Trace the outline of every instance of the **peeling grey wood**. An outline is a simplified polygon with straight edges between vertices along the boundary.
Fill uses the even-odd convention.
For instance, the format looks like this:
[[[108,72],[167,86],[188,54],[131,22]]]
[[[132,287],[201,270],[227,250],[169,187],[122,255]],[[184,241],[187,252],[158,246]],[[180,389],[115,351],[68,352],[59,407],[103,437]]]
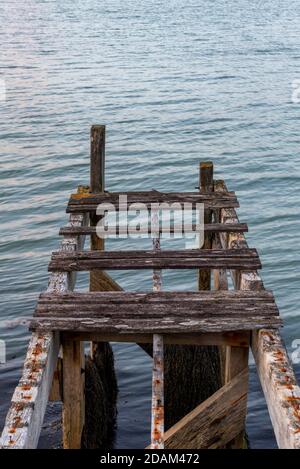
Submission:
[[[246,331],[264,328],[269,329],[273,329],[282,325],[281,319],[274,317],[250,316],[245,318],[241,315],[236,315],[233,317],[216,316],[212,318],[201,318],[188,315],[185,320],[168,315],[161,315],[157,317],[121,319],[113,319],[106,316],[96,319],[89,317],[83,317],[61,318],[57,316],[43,318],[39,317],[32,320],[32,329],[42,331],[53,331],[96,332],[107,334],[115,334],[121,336],[124,334],[132,334],[133,338],[132,342],[138,342],[134,334],[163,334],[214,333],[212,332],[220,333],[233,331]]]
[[[116,210],[128,210],[129,205],[138,203],[145,205],[145,209],[155,208],[152,204],[182,204],[187,203],[192,204],[203,203],[206,208],[218,208],[239,207],[237,199],[234,193],[217,193],[219,194],[200,192],[182,192],[164,193],[156,191],[147,191],[143,192],[126,192],[94,194],[84,194],[86,195],[73,194],[68,202],[67,212],[95,212],[99,204],[113,204]],[[127,195],[127,200],[123,202],[120,197]],[[166,205],[163,209],[170,209]]]
[[[59,350],[59,343],[58,334],[47,334],[45,335],[33,333],[30,341],[21,379],[13,394],[11,405],[7,415],[1,438],[1,449],[28,449],[37,447],[39,437],[46,408],[53,375]]]
[[[54,372],[59,351],[59,337],[57,333],[33,333],[30,340],[21,378],[12,398],[11,405],[7,415],[4,428],[1,436],[0,447],[4,449],[28,449],[37,447],[51,387]],[[50,277],[47,293],[62,293],[73,288],[76,274],[60,273],[53,273]],[[78,237],[68,237],[61,242],[61,249],[65,251],[70,251],[83,247],[83,241],[79,241]],[[85,221],[85,215],[78,215],[70,215],[70,226],[81,226]]]
[[[236,269],[240,270],[257,269],[262,267],[256,249],[250,249],[229,250],[221,249],[198,249],[191,250],[184,250],[172,251],[168,250],[152,252],[148,251],[80,251],[74,253],[61,253],[53,252],[49,267],[49,271],[88,271],[102,269],[109,269],[114,270],[123,269],[127,270],[132,269],[152,269],[156,270],[165,269],[189,269],[193,268],[202,269]]]
[[[261,330],[252,334],[252,349],[256,364],[259,377],[267,402],[270,416],[278,445],[280,449],[300,449],[300,389],[298,385],[284,345],[280,335],[277,331],[271,331]]]

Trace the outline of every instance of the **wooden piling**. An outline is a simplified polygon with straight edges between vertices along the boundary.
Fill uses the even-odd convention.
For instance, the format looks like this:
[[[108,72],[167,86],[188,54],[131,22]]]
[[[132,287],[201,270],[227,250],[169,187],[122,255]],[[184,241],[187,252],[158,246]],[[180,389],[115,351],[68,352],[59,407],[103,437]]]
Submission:
[[[84,426],[85,414],[85,395],[84,391],[85,387],[84,360],[84,343],[80,341],[61,341],[63,359],[62,370],[62,395],[63,407],[62,414],[63,446],[64,449],[80,449],[81,445],[82,431]],[[64,248],[63,251],[71,252],[84,246],[84,237],[79,239],[75,244],[73,238],[69,239],[66,237],[62,244]],[[60,275],[66,275],[68,279],[68,290],[73,290],[76,282],[76,272],[66,273]],[[87,219],[87,215],[80,215],[79,218],[83,220],[81,224],[86,224]]]
[[[84,402],[84,365],[85,363],[83,342],[77,341],[72,341],[67,339],[62,341],[63,353],[63,449],[81,449],[81,444],[82,432],[84,424],[85,407]]]
[[[200,162],[199,181],[199,188],[200,192],[213,192],[213,162]],[[206,270],[198,270],[198,286],[199,290],[211,290],[211,273],[210,268]],[[205,249],[212,249],[212,237],[211,233],[204,233],[204,242],[202,248]],[[208,209],[204,209],[204,223],[207,224],[212,223],[212,211]]]
[[[100,193],[104,192],[105,178],[105,126],[101,125],[94,125],[91,127],[90,140],[90,193]],[[103,271],[100,270],[90,271],[90,291],[102,291],[103,277]],[[105,246],[104,239],[97,236],[97,232],[91,235],[91,250],[99,251],[103,251]],[[95,213],[90,213],[90,226],[95,227],[101,218]],[[91,343],[91,355],[93,358],[94,349],[98,345]]]
[[[90,189],[91,193],[99,193],[104,192],[105,182],[105,125],[93,125],[91,128],[90,138],[91,148],[90,146],[91,152],[90,177]]]
[[[92,449],[102,447],[110,444],[109,441],[112,437],[116,412],[117,383],[115,374],[113,352],[109,342],[91,342],[90,355],[86,362],[87,366],[87,374],[86,379],[89,385],[86,391],[86,424],[84,430],[82,443],[84,448]],[[90,135],[90,192],[93,194],[100,194],[104,193],[105,183],[105,142],[106,130],[104,125],[92,125]],[[90,272],[90,284],[89,288],[91,292],[102,291],[120,290],[120,287],[102,270],[94,270]],[[98,237],[95,231],[91,236],[91,243],[90,248],[94,251],[103,251],[105,248],[105,239]],[[95,228],[101,217],[94,212],[90,214],[90,226]],[[99,405],[99,400],[102,400],[103,405]]]
[[[153,334],[153,364],[152,387],[152,407],[151,430],[151,449],[164,449],[164,343],[163,336],[159,334]],[[159,212],[154,210],[151,216],[151,225],[153,237],[152,242],[154,252],[160,251],[159,224]],[[153,292],[160,292],[162,285],[162,275],[160,269],[153,269]]]

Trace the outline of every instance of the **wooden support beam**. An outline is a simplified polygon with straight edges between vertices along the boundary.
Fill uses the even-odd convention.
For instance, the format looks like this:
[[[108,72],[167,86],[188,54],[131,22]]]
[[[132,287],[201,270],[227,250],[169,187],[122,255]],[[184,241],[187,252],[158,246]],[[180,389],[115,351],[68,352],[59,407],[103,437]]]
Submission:
[[[279,331],[275,330],[262,330],[252,332],[252,350],[255,360],[259,377],[266,400],[274,431],[279,449],[300,449],[300,388],[297,384],[293,369],[282,340]],[[249,291],[262,291],[264,287],[262,280],[256,271],[252,272],[243,272],[238,277],[232,271],[232,279],[236,288]],[[243,234],[236,234],[230,233],[225,240],[223,235],[219,235],[225,248],[226,244],[229,248],[249,247]],[[221,222],[236,223],[239,221],[235,210],[227,210],[223,209],[222,212]],[[217,181],[215,185],[215,190],[227,190],[224,181]]]
[[[244,223],[229,224],[215,223],[208,223],[203,226],[203,230],[208,233],[231,232],[248,232],[248,226]],[[77,228],[68,226],[61,227],[58,235],[92,235],[96,233],[96,226],[86,226]],[[159,234],[170,233],[171,235],[181,233],[184,228],[184,233],[196,232],[197,228],[197,224],[191,224],[191,226],[184,227],[184,225],[175,225],[168,226],[159,226]],[[107,236],[117,235],[118,236],[126,236],[130,234],[130,227],[126,226],[121,226],[117,226],[112,228],[108,227],[106,233]],[[139,230],[139,234],[151,234],[151,226],[145,227],[141,226]]]
[[[151,419],[151,449],[164,449],[164,343],[163,336],[158,334],[153,334],[153,363],[152,386],[152,396]]]
[[[84,416],[85,408],[84,404],[85,400],[84,391],[84,371],[85,359],[83,342],[71,341],[67,339],[62,341],[63,353],[63,445],[64,449],[81,449],[81,443],[82,433],[84,422]]]
[[[247,372],[244,370],[197,407],[182,419],[165,433],[165,449],[214,449],[223,447],[237,435],[240,433],[244,426],[245,410],[247,399]]]
[[[226,346],[226,355],[225,378],[225,383],[228,383],[235,376],[242,371],[248,368],[249,348],[245,347],[238,347]]]
[[[214,290],[221,291],[228,291],[228,286],[227,269],[213,269],[213,286]],[[221,382],[223,385],[226,384],[226,352],[227,346],[233,345],[228,343],[223,346],[222,344],[219,348],[220,366],[221,378]],[[218,233],[215,233],[213,237],[213,249],[221,249],[221,243],[219,238]],[[219,219],[217,214],[215,214],[217,220]]]
[[[57,363],[53,378],[51,390],[49,396],[49,401],[63,401],[63,362],[62,358],[58,357]]]
[[[278,445],[280,449],[300,449],[300,388],[296,381],[293,369],[290,363],[287,352],[279,333],[276,331],[270,331],[262,330],[252,333],[252,349],[256,364],[259,377],[267,403],[271,420]]]
[[[164,340],[162,335],[154,334],[153,337],[153,361],[152,384],[152,396],[151,419],[151,449],[164,449]],[[154,253],[160,253],[159,222],[159,211],[153,211],[151,215],[152,217],[153,237],[152,241]],[[155,269],[153,272],[153,292],[157,294],[162,291],[162,277],[161,270]]]
[[[0,442],[1,449],[33,449],[37,447],[39,438],[47,405],[53,375],[59,350],[59,339],[58,334],[39,334],[35,333],[31,336],[21,378],[18,385],[15,389],[5,423]]]
[[[5,423],[0,442],[0,448],[19,449],[32,449],[37,447],[45,412],[52,383],[53,376],[59,352],[59,335],[56,333],[49,333],[45,334],[37,333],[33,333],[30,340],[21,378],[12,398],[11,406],[8,412]],[[70,274],[66,273],[52,273],[49,280],[48,293],[60,293],[73,289],[75,280],[75,273]],[[68,237],[61,243],[61,249],[69,251],[83,248],[84,238],[72,237]],[[74,215],[70,215],[70,225],[81,226],[85,223],[85,216],[80,214]]]
[[[167,345],[173,344],[182,345],[199,345],[203,346],[210,345],[220,345],[224,346],[229,345],[233,347],[248,347],[250,343],[250,332],[245,331],[243,332],[234,332],[195,334],[190,333],[188,334],[164,334],[164,344]],[[70,340],[75,340],[99,342],[130,342],[128,343],[136,342],[139,344],[152,344],[153,340],[152,334],[146,334],[138,333],[133,336],[132,334],[107,334],[100,332],[73,332],[62,333],[63,337],[66,333]]]
[[[218,269],[214,269],[213,272],[213,281],[214,279],[213,285],[215,290],[228,290],[228,285],[227,270],[224,268],[220,268]],[[213,236],[212,245],[213,250],[217,250],[222,249],[222,245],[220,239],[219,232],[215,232]],[[219,209],[215,215],[217,220],[219,220],[219,211],[220,213]],[[226,226],[230,227],[230,225],[223,224]],[[231,226],[233,226],[232,223]]]
[[[70,348],[73,344],[64,342],[62,344],[63,368],[62,394],[63,396],[63,410],[62,414],[63,444],[64,449],[79,449],[81,446],[81,439],[84,422],[85,406],[84,383],[84,373],[81,374],[81,370],[84,369],[84,347],[83,343],[79,342],[74,343],[72,348],[73,354],[72,358]],[[63,242],[70,246],[64,250],[70,252],[80,249],[85,239],[77,238],[76,243],[72,239],[65,238]],[[76,276],[75,272],[71,272],[70,278],[72,290],[75,286]],[[87,216],[82,214],[83,220],[82,224],[87,224]],[[78,355],[80,358],[80,363],[78,363]],[[80,387],[79,382],[78,375],[80,375]],[[64,275],[68,275],[68,273],[61,273]],[[76,385],[76,391],[73,390]]]

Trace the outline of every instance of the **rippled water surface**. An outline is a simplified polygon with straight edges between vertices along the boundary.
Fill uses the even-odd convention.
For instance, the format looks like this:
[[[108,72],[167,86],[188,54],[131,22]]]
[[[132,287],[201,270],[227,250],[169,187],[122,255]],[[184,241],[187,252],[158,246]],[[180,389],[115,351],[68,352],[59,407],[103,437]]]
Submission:
[[[213,160],[217,177],[225,178],[230,189],[237,191],[241,203],[240,220],[250,223],[249,244],[258,248],[264,265],[263,276],[266,287],[274,290],[285,324],[283,334],[290,352],[293,340],[300,337],[299,276],[300,105],[292,102],[292,81],[300,77],[300,2],[293,0],[187,0],[183,1],[83,0],[71,1],[12,0],[0,2],[0,79],[6,83],[6,100],[0,101],[0,153],[1,235],[0,242],[1,338],[7,343],[7,364],[0,367],[0,423],[2,427],[14,386],[18,379],[29,336],[26,327],[13,321],[31,315],[38,295],[47,285],[47,265],[51,251],[58,246],[58,228],[66,222],[65,206],[69,195],[79,183],[86,184],[89,178],[89,128],[92,123],[106,123],[107,129],[106,188],[112,190],[124,189],[192,190],[198,184],[198,160]],[[135,345],[116,345],[115,352],[120,391],[116,447],[142,447],[148,442],[149,432],[151,369],[150,359]],[[274,438],[261,391],[252,366],[249,402],[248,429],[252,448],[275,447]],[[113,276],[128,290],[151,288],[149,273],[118,273]],[[195,275],[189,271],[185,276],[176,271],[163,276],[165,288],[188,289],[195,288]],[[57,422],[57,409],[49,406],[41,446],[57,445],[57,433],[52,431]],[[133,245],[122,240],[117,246],[124,249]],[[78,286],[87,286],[86,278],[82,275]],[[296,373],[300,374],[299,365],[295,365]],[[116,247],[111,240],[107,247]]]

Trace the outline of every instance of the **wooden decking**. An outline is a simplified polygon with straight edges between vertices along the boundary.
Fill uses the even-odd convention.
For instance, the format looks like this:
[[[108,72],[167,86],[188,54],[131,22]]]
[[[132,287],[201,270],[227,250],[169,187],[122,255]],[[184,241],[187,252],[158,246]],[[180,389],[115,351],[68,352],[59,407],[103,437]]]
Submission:
[[[63,351],[63,443],[65,448],[79,448],[84,421],[84,377],[82,373],[83,341],[112,341],[144,343],[153,343],[153,362],[151,448],[221,448],[235,440],[238,447],[244,430],[247,410],[248,374],[248,354],[251,346],[279,448],[300,448],[300,390],[279,332],[282,322],[272,292],[266,290],[256,270],[262,268],[257,251],[248,247],[244,234],[248,229],[246,224],[239,222],[235,209],[239,204],[235,193],[228,191],[224,181],[213,181],[212,165],[203,164],[199,192],[162,193],[157,191],[108,193],[104,191],[104,127],[92,127],[91,168],[91,194],[88,188],[80,188],[77,194],[71,196],[67,209],[71,213],[68,226],[61,228],[60,233],[64,238],[60,250],[53,253],[49,264],[50,278],[48,290],[40,295],[31,325],[33,332],[20,382],[14,394],[1,439],[1,448],[33,448],[37,446],[60,346]],[[164,344],[179,344],[218,345],[225,352],[223,386],[165,433],[164,428]],[[98,204],[113,204],[117,210],[132,209],[132,204],[143,204],[152,213],[151,226],[142,229],[144,233],[149,233],[153,243],[152,250],[104,251],[104,241],[96,237],[97,209]],[[174,250],[162,250],[159,237],[167,230],[159,224],[157,204],[163,204],[162,210],[168,210],[168,203],[181,205],[193,203],[193,210],[197,210],[197,204],[204,204],[204,246],[198,249]],[[102,270],[152,269],[153,292],[126,292]],[[162,275],[164,269],[195,269],[199,274],[199,291],[163,292]],[[91,276],[91,292],[74,292],[77,271],[89,271]],[[85,236],[91,236],[91,250],[83,251]],[[116,233],[122,235],[129,233],[128,228],[119,226]],[[176,226],[172,224],[170,233],[178,232]],[[233,290],[227,280],[230,272]],[[94,171],[100,172],[101,180],[95,176]]]
[[[84,251],[73,253],[54,252],[48,269],[50,271],[86,271],[103,269],[107,270],[156,269],[229,269],[248,270],[261,268],[261,262],[255,249],[223,250],[215,249],[205,250],[195,249],[187,250],[161,250],[156,252],[150,251]]]
[[[101,194],[86,194],[82,197],[77,194],[72,194],[67,207],[67,213],[80,213],[87,212],[91,213],[95,212],[101,203],[106,206],[113,205],[116,210],[140,209],[154,209],[156,204],[159,204],[161,210],[165,209],[169,210],[171,204],[177,204],[181,206],[185,204],[191,204],[195,206],[197,204],[203,204],[206,209],[236,208],[240,206],[234,193],[225,191],[217,194],[211,193],[187,192],[179,193],[164,193],[152,190],[153,191],[137,192],[103,193]],[[136,203],[136,207],[132,206]]]
[[[177,334],[196,333],[226,332],[278,327],[282,325],[274,298],[270,292],[264,291],[255,293],[234,291],[220,292],[169,292],[151,293],[103,292],[59,294],[41,294],[30,328],[46,331],[50,330],[110,333],[122,338],[122,334],[134,334],[141,333]]]

